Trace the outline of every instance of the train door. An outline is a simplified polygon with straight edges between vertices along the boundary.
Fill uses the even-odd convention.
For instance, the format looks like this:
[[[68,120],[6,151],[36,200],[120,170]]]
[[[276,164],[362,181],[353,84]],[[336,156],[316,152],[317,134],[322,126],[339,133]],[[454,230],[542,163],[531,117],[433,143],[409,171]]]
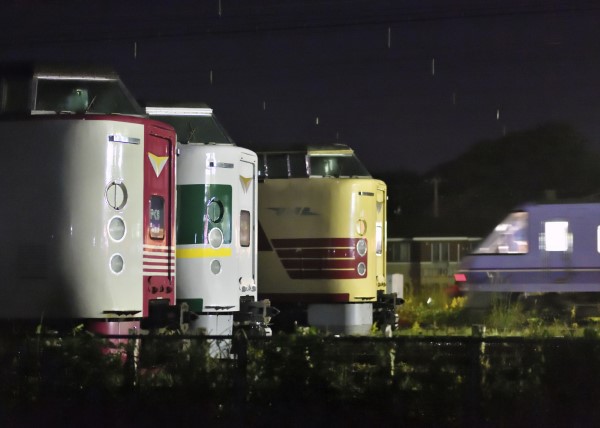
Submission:
[[[239,201],[240,201],[240,210],[239,214],[240,224],[240,251],[248,255],[248,257],[240,257],[239,261],[240,265],[240,270],[243,276],[256,282],[256,244],[255,239],[256,229],[255,225],[256,205],[256,188],[257,184],[256,175],[256,164],[241,159],[240,166],[240,178],[241,189]]]
[[[171,304],[175,304],[175,272],[174,187],[174,174],[175,170],[174,147],[175,142],[170,135],[161,135],[156,128],[146,133],[145,140],[144,165],[144,202],[143,225],[143,282],[144,316],[148,316],[150,301]]]

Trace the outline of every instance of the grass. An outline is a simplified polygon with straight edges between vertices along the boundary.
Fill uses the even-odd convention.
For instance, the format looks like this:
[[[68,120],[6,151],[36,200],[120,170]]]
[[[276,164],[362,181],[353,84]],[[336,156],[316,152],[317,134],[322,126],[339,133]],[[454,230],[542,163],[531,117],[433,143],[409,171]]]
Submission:
[[[468,297],[450,297],[441,289],[433,289],[422,293],[406,296],[404,305],[398,310],[400,327],[394,334],[399,335],[437,335],[468,336],[484,330],[486,336],[552,337],[583,337],[591,339],[600,338],[600,317],[594,316],[579,317],[575,306],[560,310],[552,306],[545,306],[537,301],[532,302],[519,299],[494,296],[489,307],[485,309],[475,309],[469,306]]]

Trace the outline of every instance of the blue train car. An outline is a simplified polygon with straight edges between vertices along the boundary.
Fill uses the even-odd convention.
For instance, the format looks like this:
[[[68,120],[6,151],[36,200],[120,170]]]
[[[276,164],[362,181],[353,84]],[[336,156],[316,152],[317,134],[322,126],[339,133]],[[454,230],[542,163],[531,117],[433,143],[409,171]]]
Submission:
[[[495,293],[573,293],[585,298],[600,296],[594,293],[600,292],[600,203],[547,203],[524,205],[513,211],[501,222],[495,228],[472,253],[464,258],[454,276],[458,290],[471,296]]]

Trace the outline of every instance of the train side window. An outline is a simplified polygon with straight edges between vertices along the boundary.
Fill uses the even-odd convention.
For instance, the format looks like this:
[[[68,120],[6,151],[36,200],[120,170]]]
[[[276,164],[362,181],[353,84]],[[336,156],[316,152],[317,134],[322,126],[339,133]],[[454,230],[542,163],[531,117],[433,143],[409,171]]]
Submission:
[[[304,153],[289,154],[289,161],[290,177],[295,178],[304,178],[308,177],[307,163],[306,156]]]
[[[156,195],[152,195],[149,202],[149,209],[150,217],[149,232],[150,238],[155,239],[163,239],[165,235],[164,220],[164,197]]]
[[[383,252],[383,228],[381,224],[377,223],[376,226],[376,255],[381,255]]]
[[[497,226],[494,230],[473,253],[479,254],[524,254],[528,252],[528,239],[527,234],[528,212],[513,212]]]
[[[10,79],[4,78],[0,80],[0,113],[4,113],[25,112],[30,110],[29,102],[30,98],[30,86],[28,81],[20,79]]]
[[[258,172],[258,177],[260,181],[268,176],[267,165],[266,160],[267,156],[263,154],[259,154],[258,157],[258,162],[257,166]]]
[[[552,221],[544,223],[544,251],[559,251],[564,252],[570,250],[570,237],[568,225],[568,222],[564,221]]]
[[[243,247],[249,247],[251,243],[251,219],[250,212],[243,209],[240,213],[240,245]]]

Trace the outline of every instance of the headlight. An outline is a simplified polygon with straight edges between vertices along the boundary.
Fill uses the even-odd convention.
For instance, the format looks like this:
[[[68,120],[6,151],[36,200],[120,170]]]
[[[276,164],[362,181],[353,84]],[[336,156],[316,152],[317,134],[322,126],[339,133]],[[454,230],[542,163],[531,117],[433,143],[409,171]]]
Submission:
[[[367,243],[365,239],[361,239],[357,242],[356,247],[356,249],[359,255],[362,257],[367,253]]]
[[[115,254],[111,257],[110,262],[110,267],[111,271],[115,274],[118,274],[122,272],[124,266],[124,262],[123,257],[119,254]]]
[[[217,260],[213,260],[210,265],[211,271],[212,273],[216,275],[220,273],[221,271],[221,263]]]
[[[122,218],[118,217],[113,217],[110,221],[108,227],[109,236],[115,241],[119,241],[122,240],[125,234],[126,230],[125,224]]]
[[[366,273],[366,265],[364,262],[360,262],[357,266],[357,271],[360,276],[364,276]]]
[[[218,248],[222,245],[223,241],[223,234],[221,230],[217,228],[212,228],[214,229],[211,229],[208,236],[208,240],[210,244],[213,248]]]

